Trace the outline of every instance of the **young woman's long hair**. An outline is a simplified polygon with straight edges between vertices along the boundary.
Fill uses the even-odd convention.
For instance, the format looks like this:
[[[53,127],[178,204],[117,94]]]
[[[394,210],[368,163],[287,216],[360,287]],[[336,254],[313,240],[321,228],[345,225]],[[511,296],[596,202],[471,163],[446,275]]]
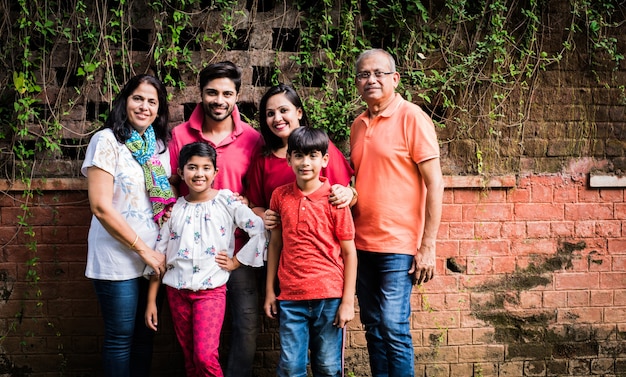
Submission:
[[[147,83],[151,85],[156,89],[159,103],[158,115],[152,125],[154,130],[156,139],[163,143],[163,150],[158,153],[164,152],[171,137],[171,133],[168,126],[169,118],[169,109],[167,99],[167,91],[165,85],[158,79],[151,75],[145,74],[141,74],[131,78],[125,85],[113,101],[112,108],[106,121],[104,128],[111,128],[118,142],[123,144],[131,137],[132,127],[128,122],[128,115],[126,110],[128,97],[135,91],[140,84]]]
[[[270,127],[267,123],[267,118],[266,113],[268,100],[273,96],[279,94],[284,93],[287,99],[298,109],[302,109],[302,117],[300,120],[300,126],[303,127],[308,126],[308,120],[301,100],[294,88],[288,85],[281,83],[270,88],[263,96],[260,101],[259,108],[259,124],[260,130],[265,142],[264,153],[267,155],[271,154],[272,152],[285,146],[284,141],[273,133]]]

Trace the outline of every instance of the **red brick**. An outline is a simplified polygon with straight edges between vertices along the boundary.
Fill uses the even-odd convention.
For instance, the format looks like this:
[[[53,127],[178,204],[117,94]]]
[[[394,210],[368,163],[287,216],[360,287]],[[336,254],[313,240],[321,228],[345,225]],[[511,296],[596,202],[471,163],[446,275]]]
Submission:
[[[528,238],[546,238],[550,237],[550,222],[546,221],[538,222],[533,221],[527,223],[527,234]]]
[[[476,317],[471,311],[461,311],[460,314],[460,327],[463,328],[472,328],[485,327],[489,325],[485,322],[477,318]]]
[[[551,222],[551,237],[562,238],[569,238],[575,236],[575,223],[572,221],[560,221],[556,222]]]
[[[53,225],[54,215],[52,208],[48,207],[30,207],[30,216],[26,220],[29,225]],[[0,225],[11,225],[15,223],[17,219],[25,215],[24,211],[20,208],[11,207],[9,208],[0,208]]]
[[[533,203],[529,204],[519,203],[515,203],[514,211],[516,221],[525,220],[531,221],[564,220],[564,204],[549,204],[545,203],[539,204]]]
[[[622,220],[607,220],[605,221],[600,221],[596,222],[595,235],[598,236],[608,238],[613,238],[620,237],[622,233]]]
[[[455,190],[446,189],[444,192],[442,200],[445,209],[445,206],[454,202],[454,194]]]
[[[507,376],[514,377],[518,377],[523,375],[523,371],[524,363],[523,361],[518,361],[512,362],[508,361],[504,363],[500,363],[499,369],[499,373],[501,377]]]
[[[17,236],[18,228],[15,226],[0,226],[0,245],[4,246],[13,244],[17,243]]]
[[[490,327],[485,328],[474,328],[472,331],[472,344],[476,345],[479,344],[493,344],[494,340],[495,330]]]
[[[446,308],[449,310],[470,310],[470,295],[467,293],[447,293],[445,296]]]
[[[612,263],[611,270],[615,272],[622,272],[626,271],[626,255],[618,255],[612,257]]]
[[[480,197],[481,199],[482,192],[478,190],[454,190],[454,204],[472,204],[480,202]]]
[[[439,258],[443,258],[456,257],[460,255],[459,248],[460,242],[457,240],[450,240],[446,241],[438,240],[437,243],[437,248],[436,253]]]
[[[449,328],[458,328],[460,321],[460,312],[456,311],[448,311],[446,312],[413,312],[411,316],[412,328],[415,329],[426,329]]]
[[[463,205],[463,221],[508,221],[513,220],[513,205],[507,204],[477,204],[473,205]]]
[[[598,189],[580,189],[579,192],[578,201],[583,202],[590,203],[598,203],[602,201],[600,195],[600,190]]]
[[[589,306],[589,291],[569,291],[567,292],[568,300],[567,298],[568,307],[585,307]]]
[[[604,308],[604,322],[609,323],[615,323],[619,322],[623,323],[626,322],[626,308],[624,307],[618,308],[614,307]]]
[[[621,238],[617,239],[608,239],[608,252],[611,254],[626,254],[626,238]]]
[[[532,184],[531,187],[531,201],[534,203],[553,203],[553,185],[540,185]]]
[[[568,186],[566,187],[555,187],[553,193],[553,203],[574,203],[578,201],[578,191],[576,186]]]
[[[611,256],[604,254],[597,254],[592,252],[586,255],[587,261],[589,265],[588,270],[593,272],[608,271],[612,270]]]
[[[599,288],[604,289],[622,289],[626,288],[626,272],[600,272],[600,281]]]
[[[566,323],[568,324],[573,323],[577,324],[586,323],[602,323],[603,308],[561,308],[557,313],[557,323]]]
[[[543,292],[531,291],[523,291],[519,293],[519,307],[526,309],[537,309],[542,307],[543,296]]]
[[[618,290],[614,290],[614,303],[612,303],[616,306],[626,306],[626,290],[616,289]]]
[[[555,253],[557,249],[556,240],[550,239],[528,239],[526,240],[512,243],[511,249],[511,253],[515,255],[528,255],[547,254],[551,255]]]
[[[577,221],[584,220],[613,220],[613,204],[595,203],[586,204],[580,203],[578,204],[565,204],[565,219]]]
[[[462,363],[458,364],[450,364],[450,376],[473,376],[474,367],[473,363]],[[427,376],[431,376],[429,373]],[[436,374],[432,376],[438,376]]]
[[[507,202],[512,203],[529,203],[530,201],[530,196],[531,190],[529,189],[519,188],[519,187],[508,191],[507,196]]]
[[[485,203],[506,203],[507,201],[507,194],[506,190],[502,190],[492,189],[486,191],[486,195],[482,195],[480,198],[480,202]]]
[[[502,223],[501,228],[501,237],[506,238],[513,240],[527,237],[526,230],[526,222],[519,222],[515,221],[513,222],[506,222]]]
[[[470,346],[459,346],[459,361],[461,362],[478,361],[476,360],[485,361],[500,361],[504,360],[504,356],[505,352],[504,345],[474,345]]]
[[[596,234],[596,222],[594,221],[576,221],[575,224],[575,233],[578,237],[583,238],[594,237]]]
[[[443,222],[441,223],[440,223],[437,234],[437,240],[446,240],[450,238],[449,235],[449,227],[448,223]]]
[[[509,255],[510,251],[510,244],[508,240],[475,240],[473,241],[460,241],[460,255],[465,256],[496,256]]]
[[[474,239],[474,224],[469,222],[463,222],[459,223],[448,223],[449,229],[449,237],[452,239]]]
[[[463,206],[459,204],[458,205],[444,204],[442,210],[442,216],[441,218],[442,222],[459,222],[463,220]]]
[[[422,330],[422,335],[421,344],[423,345],[432,346],[447,345],[447,329],[426,329]]]
[[[448,343],[447,344],[451,346],[454,345],[468,345],[472,343],[472,335],[473,329],[469,328],[457,328],[453,329],[448,329],[447,339]]]
[[[601,189],[600,192],[600,201],[605,202],[614,202],[612,203],[624,202],[624,190],[605,189]]]
[[[501,234],[502,222],[482,222],[474,224],[474,233],[476,238],[481,239],[487,239],[500,238]]]
[[[467,256],[467,269],[466,273],[470,275],[490,274],[492,271],[492,259],[488,257],[475,257]]]
[[[567,306],[567,292],[563,291],[543,291],[543,308],[563,308]]]
[[[511,273],[515,271],[516,265],[516,258],[513,256],[507,256],[503,257],[492,257],[493,269],[494,273],[499,274],[507,273]]]
[[[591,290],[590,293],[590,306],[604,306],[604,307],[613,305],[613,291],[609,290]]]
[[[615,219],[621,220],[626,219],[626,203],[617,203],[614,205],[615,215]],[[623,236],[626,236],[626,234],[622,233]]]
[[[429,294],[434,293],[457,292],[459,288],[459,277],[455,275],[456,276],[442,275],[436,275],[433,280],[428,282],[423,285],[425,293]]]
[[[600,285],[599,280],[600,278],[599,273],[559,273],[554,276],[555,285],[556,289],[562,290],[585,289],[598,289]]]
[[[91,220],[92,216],[90,210],[83,207],[61,207],[55,217],[55,224],[60,225],[82,225],[89,224]]]

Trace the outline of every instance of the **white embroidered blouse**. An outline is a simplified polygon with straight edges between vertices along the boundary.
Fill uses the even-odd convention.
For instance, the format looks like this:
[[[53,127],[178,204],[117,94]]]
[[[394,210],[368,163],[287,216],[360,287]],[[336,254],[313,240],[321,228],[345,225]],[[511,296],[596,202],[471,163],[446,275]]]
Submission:
[[[166,255],[167,270],[163,277],[163,284],[179,289],[200,290],[216,288],[225,284],[231,273],[220,268],[215,261],[216,254],[225,249],[231,258],[234,252],[234,231],[237,226],[249,234],[250,239],[241,249],[236,256],[240,263],[255,267],[263,266],[266,247],[266,234],[262,219],[254,214],[251,209],[237,199],[231,190],[219,190],[215,198],[207,202],[195,203],[188,202],[183,196],[179,198],[173,207],[170,218],[162,227],[154,249]],[[155,272],[147,266],[144,275],[151,275]]]

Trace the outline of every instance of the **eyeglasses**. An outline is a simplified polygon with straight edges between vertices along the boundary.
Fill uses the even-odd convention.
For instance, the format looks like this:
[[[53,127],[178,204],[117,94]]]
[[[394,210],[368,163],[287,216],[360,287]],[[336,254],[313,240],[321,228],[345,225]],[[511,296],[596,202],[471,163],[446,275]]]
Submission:
[[[386,75],[392,74],[395,72],[382,72],[378,71],[372,72],[366,71],[364,72],[360,72],[356,74],[357,81],[358,80],[366,80],[370,78],[372,74],[377,78],[379,79],[385,76]]]

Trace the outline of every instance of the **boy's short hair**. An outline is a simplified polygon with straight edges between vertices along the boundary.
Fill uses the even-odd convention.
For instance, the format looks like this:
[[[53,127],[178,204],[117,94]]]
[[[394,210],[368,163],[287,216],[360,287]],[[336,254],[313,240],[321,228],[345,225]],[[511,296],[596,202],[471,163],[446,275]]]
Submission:
[[[184,167],[190,159],[194,156],[204,157],[208,157],[212,162],[215,169],[217,169],[217,165],[216,162],[217,158],[217,154],[214,148],[209,144],[205,142],[193,142],[182,147],[179,156],[179,169],[184,171]]]
[[[328,135],[322,130],[309,127],[298,127],[289,135],[287,153],[288,155],[295,151],[305,154],[309,154],[315,151],[319,151],[324,155],[328,152],[329,139]]]

